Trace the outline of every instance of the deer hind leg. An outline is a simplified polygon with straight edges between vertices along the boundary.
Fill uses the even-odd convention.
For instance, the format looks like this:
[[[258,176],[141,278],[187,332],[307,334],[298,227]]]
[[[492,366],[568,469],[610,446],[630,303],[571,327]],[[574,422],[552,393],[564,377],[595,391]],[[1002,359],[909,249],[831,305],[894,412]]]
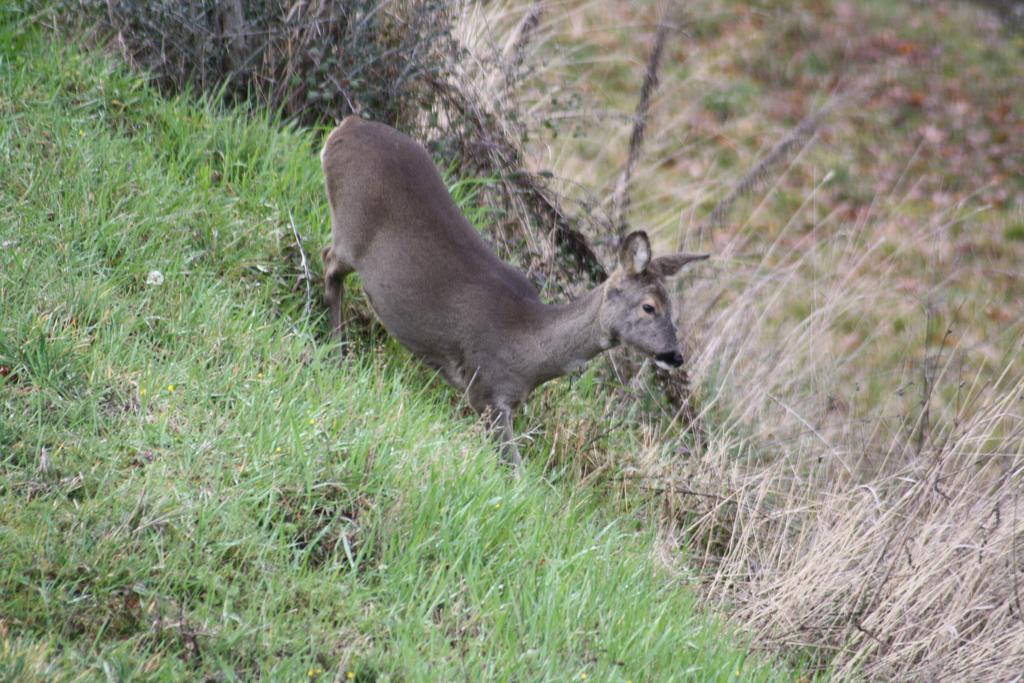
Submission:
[[[328,307],[330,331],[332,337],[337,341],[341,341],[343,328],[342,317],[342,312],[344,293],[344,278],[355,270],[350,265],[342,260],[332,247],[328,246],[323,250],[325,298]]]

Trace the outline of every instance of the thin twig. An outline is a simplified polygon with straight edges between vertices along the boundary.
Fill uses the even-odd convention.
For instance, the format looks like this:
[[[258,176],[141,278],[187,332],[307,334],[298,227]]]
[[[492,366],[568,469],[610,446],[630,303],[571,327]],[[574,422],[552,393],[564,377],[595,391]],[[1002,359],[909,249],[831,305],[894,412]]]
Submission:
[[[509,65],[510,72],[514,74],[521,66],[525,58],[525,52],[539,25],[543,9],[543,3],[539,0],[535,0],[530,8],[510,36],[502,54]]]
[[[1010,540],[1012,563],[1012,568],[1014,600],[1017,610],[1017,617],[1018,621],[1024,621],[1024,613],[1022,613],[1022,603],[1018,576],[1021,571],[1017,553],[1017,536],[1012,536]],[[1017,509],[1018,497],[1015,493],[1013,500],[1013,529],[1017,530]]]
[[[793,156],[808,144],[824,121],[847,98],[837,97],[806,117],[781,140],[742,177],[725,198],[718,202],[708,217],[700,227],[699,232],[721,226],[737,201],[741,198],[751,193],[774,173],[774,169]]]
[[[303,277],[305,284],[306,301],[305,303],[304,314],[306,318],[310,317],[312,309],[312,293],[311,284],[312,278],[308,263],[307,257],[303,247],[302,240],[296,228],[293,217],[289,210],[289,223],[295,239],[296,245],[300,255],[303,272]]]
[[[670,494],[692,496],[704,498],[718,502],[725,502],[726,499],[718,495],[699,492],[691,489],[672,486],[665,487],[655,486],[639,485],[640,490],[647,492],[661,494]],[[633,478],[628,477],[612,481],[619,481],[628,482]]]
[[[629,184],[639,159],[646,129],[651,99],[658,85],[658,74],[661,58],[668,33],[669,25],[663,22],[659,24],[652,49],[649,56],[634,119],[627,160],[626,164],[618,180],[613,196],[613,210],[612,215],[620,235],[624,235],[628,229],[626,217],[630,202]]]
[[[822,443],[841,464],[848,474],[853,474],[852,470],[843,459],[827,439],[803,417],[787,404],[768,392],[766,396],[771,400],[780,406],[793,417],[803,424],[806,429]]]

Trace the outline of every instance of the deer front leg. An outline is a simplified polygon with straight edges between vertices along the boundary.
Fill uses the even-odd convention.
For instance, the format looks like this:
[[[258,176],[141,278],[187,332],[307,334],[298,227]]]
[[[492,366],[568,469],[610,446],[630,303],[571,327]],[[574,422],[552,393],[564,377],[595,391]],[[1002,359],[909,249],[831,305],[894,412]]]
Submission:
[[[519,471],[522,461],[516,442],[512,423],[512,419],[519,402],[501,396],[504,392],[495,391],[486,380],[475,375],[468,383],[467,396],[471,407],[482,417],[491,435],[498,438],[502,461]]]
[[[518,470],[522,464],[522,459],[515,441],[515,436],[512,425],[513,409],[506,406],[495,406],[494,411],[495,415],[493,425],[499,436],[502,461]]]
[[[332,247],[328,246],[323,250],[325,297],[329,315],[330,334],[339,343],[342,337],[342,310],[344,294],[344,279],[353,269],[340,260]]]

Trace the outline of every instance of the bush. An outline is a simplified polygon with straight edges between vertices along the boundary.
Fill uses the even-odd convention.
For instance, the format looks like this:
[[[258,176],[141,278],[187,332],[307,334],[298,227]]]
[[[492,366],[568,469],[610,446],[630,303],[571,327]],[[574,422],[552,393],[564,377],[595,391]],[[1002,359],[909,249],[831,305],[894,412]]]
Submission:
[[[605,273],[585,234],[596,230],[578,229],[544,179],[523,169],[521,143],[527,136],[515,99],[508,94],[522,68],[523,27],[511,53],[470,54],[455,36],[458,5],[444,0],[185,0],[82,0],[65,6],[64,19],[94,27],[102,35],[112,34],[114,45],[131,65],[150,74],[169,93],[192,88],[236,104],[249,103],[280,112],[285,118],[304,125],[331,124],[353,113],[391,125],[429,143],[438,157],[455,166],[460,174],[494,178],[480,200],[505,208],[490,233],[500,254],[527,269],[537,284],[565,290],[577,282],[597,282]],[[537,15],[529,13],[523,24],[536,23]],[[484,39],[483,44],[496,45],[503,41]]]
[[[442,77],[458,59],[459,49],[451,34],[451,4],[440,0],[388,3],[377,0],[169,0],[85,0],[76,6],[79,14],[116,33],[116,43],[131,64],[148,72],[167,90],[180,91],[190,86],[205,92],[221,91],[231,102],[240,103],[250,99],[305,124],[338,120],[354,112],[405,129],[413,128],[422,110],[432,107],[432,94],[424,82]]]

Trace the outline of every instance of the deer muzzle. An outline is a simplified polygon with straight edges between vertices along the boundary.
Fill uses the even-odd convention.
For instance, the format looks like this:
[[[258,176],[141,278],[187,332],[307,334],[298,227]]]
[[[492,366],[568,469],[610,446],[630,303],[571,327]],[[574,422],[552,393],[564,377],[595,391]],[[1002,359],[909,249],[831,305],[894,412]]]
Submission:
[[[655,355],[655,364],[664,369],[678,368],[683,364],[684,360],[682,354],[678,351],[670,351]]]

